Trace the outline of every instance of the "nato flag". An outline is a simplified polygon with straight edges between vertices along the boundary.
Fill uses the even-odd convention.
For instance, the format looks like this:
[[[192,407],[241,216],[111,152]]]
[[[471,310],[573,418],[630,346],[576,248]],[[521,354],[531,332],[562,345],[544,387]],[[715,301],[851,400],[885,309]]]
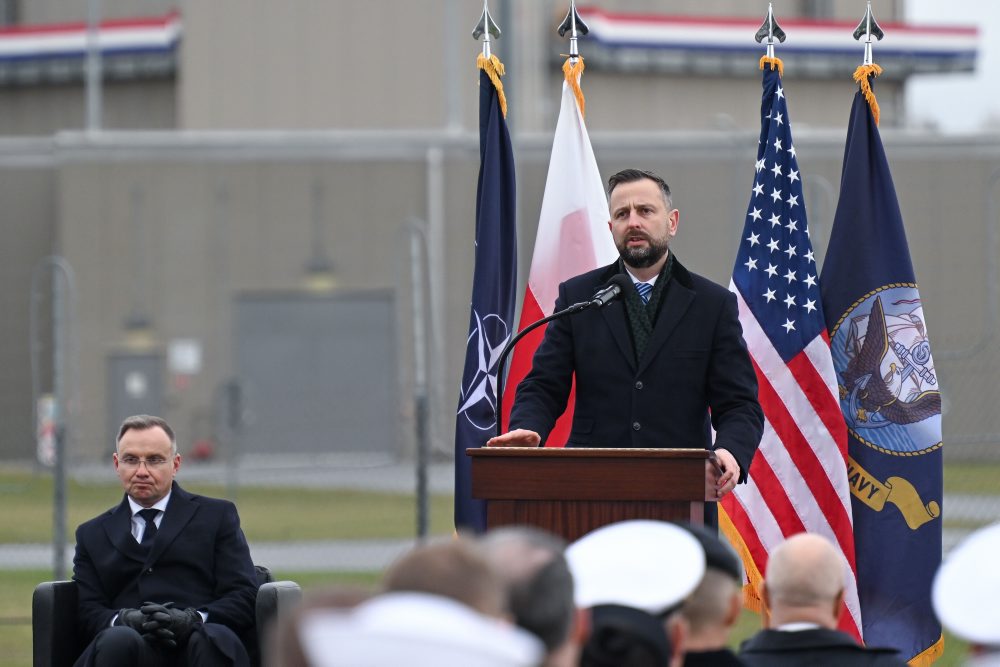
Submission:
[[[456,420],[455,449],[455,529],[485,531],[485,502],[471,498],[470,458],[465,453],[468,448],[480,447],[494,434],[496,423],[497,357],[511,336],[514,319],[516,276],[515,170],[510,137],[500,103],[500,93],[484,70],[480,71],[480,141],[481,163],[477,193],[475,261],[469,330],[466,343],[466,357]]]

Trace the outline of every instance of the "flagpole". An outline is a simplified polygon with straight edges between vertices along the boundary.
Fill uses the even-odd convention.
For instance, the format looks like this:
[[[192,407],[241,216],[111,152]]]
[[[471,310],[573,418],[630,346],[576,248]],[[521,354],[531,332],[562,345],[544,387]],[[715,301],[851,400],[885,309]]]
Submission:
[[[502,32],[490,14],[488,6],[488,0],[483,0],[483,12],[479,20],[472,33],[473,38],[477,40],[482,39],[482,57],[488,60],[492,57],[491,48],[491,42],[492,38],[500,39]]]
[[[872,109],[873,116],[876,126],[880,121],[880,109],[871,86],[871,79],[882,73],[882,68],[873,62],[872,42],[882,40],[885,34],[874,17],[870,0],[868,0],[866,12],[858,26],[853,33],[854,40],[860,41],[864,37],[865,48],[863,62],[856,70],[853,76],[854,80],[859,84],[866,100]]]
[[[877,41],[883,40],[884,32],[876,21],[873,14],[870,0],[868,0],[867,5],[866,12],[858,26],[853,33],[854,40],[860,41],[863,36],[865,39],[865,49],[864,53],[863,66],[869,66],[873,65],[873,52],[872,48],[873,38]]]
[[[765,57],[768,59],[775,59],[774,39],[782,43],[786,40],[786,35],[782,28],[778,25],[773,13],[773,4],[769,3],[767,14],[760,28],[755,34],[755,39],[758,43],[762,43],[765,38],[767,40]]]
[[[580,59],[578,45],[578,37],[589,34],[589,28],[578,13],[575,0],[570,0],[569,11],[557,30],[560,37],[565,37],[567,31],[570,35],[569,59],[571,64],[575,64]]]

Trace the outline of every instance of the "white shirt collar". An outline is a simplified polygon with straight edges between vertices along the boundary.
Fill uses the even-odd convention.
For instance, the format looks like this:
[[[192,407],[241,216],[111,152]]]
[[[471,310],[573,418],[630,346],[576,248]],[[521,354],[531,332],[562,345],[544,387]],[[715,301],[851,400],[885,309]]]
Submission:
[[[151,509],[156,509],[165,512],[172,490],[171,490],[160,500],[151,507]],[[133,517],[140,511],[146,508],[137,503],[132,497],[126,495],[128,501],[131,509],[131,513]]]
[[[816,623],[806,622],[791,622],[779,626],[774,629],[785,632],[795,632],[807,630],[821,629],[820,625]]]
[[[638,285],[640,283],[646,283],[652,286],[655,285],[658,275],[654,276],[649,279],[644,281],[637,278],[631,272],[626,265],[626,271],[634,284]]]

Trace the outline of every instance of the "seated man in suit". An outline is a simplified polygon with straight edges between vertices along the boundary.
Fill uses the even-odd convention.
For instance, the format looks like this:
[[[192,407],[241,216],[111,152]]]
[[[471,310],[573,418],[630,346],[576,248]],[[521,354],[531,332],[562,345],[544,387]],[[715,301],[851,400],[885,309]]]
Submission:
[[[802,533],[788,539],[773,550],[767,564],[763,594],[764,605],[771,611],[767,627],[742,643],[740,657],[750,667],[780,667],[792,665],[902,667],[908,664],[896,656],[896,650],[859,646],[851,636],[836,629],[844,598],[844,562],[831,543],[819,535]]]
[[[510,431],[487,442],[488,446],[538,446],[544,443],[567,404],[575,377],[575,410],[567,447],[706,448],[714,451],[722,472],[709,467],[711,499],[721,498],[744,480],[763,433],[763,414],[758,402],[756,376],[744,342],[734,293],[684,268],[669,247],[680,221],[669,187],[657,174],[628,168],[609,178],[610,231],[621,257],[617,262],[562,282],[555,305],[556,312],[578,301],[589,301],[596,291],[622,275],[635,289],[625,288],[622,298],[606,306],[550,322],[533,359],[532,370],[518,386],[510,418]],[[714,523],[714,504],[708,510],[709,521]],[[711,427],[717,432],[713,445]]]
[[[187,493],[173,481],[181,462],[172,428],[161,418],[143,415],[127,418],[120,427],[113,462],[126,494],[120,504],[77,528],[73,578],[78,584],[78,617],[80,632],[91,641],[76,665],[250,665],[246,646],[254,646],[254,607],[258,581],[235,506],[230,502]]]

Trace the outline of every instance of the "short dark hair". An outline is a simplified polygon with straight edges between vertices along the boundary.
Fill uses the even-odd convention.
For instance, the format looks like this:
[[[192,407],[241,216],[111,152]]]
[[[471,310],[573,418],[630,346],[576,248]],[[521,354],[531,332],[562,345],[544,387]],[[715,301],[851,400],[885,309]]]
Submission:
[[[176,438],[173,430],[165,420],[156,416],[142,414],[128,417],[123,421],[119,429],[115,444],[117,451],[117,446],[121,439],[128,430],[145,430],[157,427],[161,428],[167,435],[171,442],[172,450],[172,454],[176,455],[177,451]]]
[[[672,194],[669,186],[661,177],[650,171],[630,168],[622,170],[609,177],[608,182],[608,191],[607,193],[609,198],[616,187],[621,184],[635,182],[642,180],[650,180],[657,184],[660,189],[667,206],[672,208]]]
[[[488,555],[507,583],[510,607],[516,624],[541,639],[549,652],[564,644],[570,633],[575,611],[573,578],[564,554],[565,542],[555,535],[528,526],[510,526],[490,531],[483,540]],[[527,562],[538,562],[534,566],[526,568],[516,566]],[[513,556],[519,563],[503,562]]]

